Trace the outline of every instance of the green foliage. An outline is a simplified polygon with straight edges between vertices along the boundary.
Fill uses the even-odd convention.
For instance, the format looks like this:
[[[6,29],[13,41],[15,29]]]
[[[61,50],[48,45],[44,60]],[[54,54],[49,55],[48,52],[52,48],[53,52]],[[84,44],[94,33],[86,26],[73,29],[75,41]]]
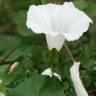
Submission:
[[[47,4],[48,2],[48,0],[41,0],[42,5],[43,4]]]
[[[80,9],[84,9],[88,7],[88,5],[86,1],[84,0],[75,0],[74,2],[76,7]]]
[[[37,76],[33,76],[32,78],[26,80],[20,84],[15,88],[12,90],[10,91],[12,92],[9,91],[10,96],[18,96],[16,95],[21,96],[46,96],[44,95],[49,96],[59,96],[57,95],[63,96],[64,95],[63,92],[64,91],[62,86],[58,80],[54,78],[55,79],[51,79],[48,77],[43,76],[39,75],[35,75]],[[25,90],[27,91],[24,91]]]
[[[0,0],[0,5],[2,5],[2,0]]]
[[[27,36],[32,35],[32,31],[30,29],[29,31],[26,25],[26,21],[27,17],[26,18],[27,14],[27,11],[20,11],[15,13],[14,12],[13,20],[16,24],[17,25],[17,29],[19,33],[20,34],[24,36]]]
[[[90,15],[93,16],[91,15],[96,15],[96,11],[95,13],[96,7],[96,3],[93,3],[89,4],[90,5],[86,8],[86,12]]]
[[[20,45],[20,41],[18,37],[14,36],[6,36],[2,35],[1,37],[0,35],[0,48],[1,52],[3,50],[9,50],[7,49],[11,50],[15,48]],[[14,44],[14,42],[15,42],[15,43]]]
[[[14,61],[21,57],[22,56],[27,56],[31,57],[32,56],[31,49],[32,51],[32,47],[28,46],[25,46],[18,48],[14,51],[13,52],[6,60],[7,61]]]
[[[76,94],[74,90],[73,85],[70,78],[70,68],[72,64],[72,62],[69,56],[64,48],[62,48],[62,50],[58,53],[54,48],[50,53],[49,51],[46,44],[45,36],[42,34],[38,35],[33,33],[30,29],[27,28],[26,23],[27,15],[27,11],[30,5],[35,5],[46,4],[50,1],[61,4],[61,2],[66,1],[68,0],[14,0],[0,0],[0,52],[0,79],[4,80],[3,85],[3,90],[0,89],[2,91],[8,95],[5,96],[76,96]],[[73,0],[77,8],[81,9],[85,12],[92,18],[94,23],[90,28],[88,32],[83,35],[84,36],[80,38],[80,40],[72,42],[67,42],[76,60],[80,61],[81,63],[80,71],[82,80],[84,85],[88,91],[90,96],[95,96],[94,93],[96,94],[96,42],[96,0]],[[52,71],[53,70],[62,76],[62,82],[61,82],[56,78],[54,77],[50,78],[46,76],[42,76],[40,75],[43,70],[50,67],[52,67]],[[10,68],[15,62],[19,62],[19,63],[9,75],[8,73],[10,69]]]
[[[29,6],[32,5],[36,5],[41,4],[41,1],[39,0],[23,0],[25,1],[21,0],[16,0],[14,3],[14,0],[9,0],[7,2],[9,1],[9,4],[12,5],[13,10],[17,11],[24,10],[28,10]]]

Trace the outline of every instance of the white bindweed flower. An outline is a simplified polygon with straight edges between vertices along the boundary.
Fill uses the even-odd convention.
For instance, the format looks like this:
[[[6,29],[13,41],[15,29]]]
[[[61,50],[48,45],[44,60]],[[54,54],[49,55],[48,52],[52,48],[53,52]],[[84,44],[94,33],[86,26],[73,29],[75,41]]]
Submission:
[[[79,70],[80,62],[75,62],[77,63],[74,63],[70,70],[71,78],[73,82],[74,86],[74,87],[76,91],[77,96],[88,96],[88,94],[86,90],[83,85],[79,75]]]
[[[54,48],[55,48],[59,51],[62,47],[65,40],[66,38],[69,41],[73,41],[79,39],[82,35],[83,33],[87,31],[90,25],[91,22],[92,24],[92,20],[82,11],[76,8],[72,2],[66,2],[62,5],[50,4],[42,5],[34,6],[36,5],[31,5],[27,13],[27,20],[26,24],[28,28],[29,28],[36,33],[42,33],[46,34],[46,37],[49,49],[50,50]]]
[[[61,78],[62,77],[58,74],[54,72],[53,73],[51,68],[48,68],[44,70],[41,74],[42,75],[46,75],[50,77],[51,78],[53,76],[57,77],[60,81],[62,81]]]

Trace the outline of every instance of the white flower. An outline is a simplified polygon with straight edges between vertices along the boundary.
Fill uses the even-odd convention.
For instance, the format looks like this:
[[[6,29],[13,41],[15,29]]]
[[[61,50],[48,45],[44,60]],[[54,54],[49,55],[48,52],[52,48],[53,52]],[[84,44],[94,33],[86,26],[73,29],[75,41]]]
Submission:
[[[0,96],[6,96],[4,94],[0,92]]]
[[[88,96],[88,94],[85,89],[79,76],[79,70],[80,62],[75,62],[77,63],[74,63],[70,70],[71,77],[72,81],[73,81],[74,87],[76,91],[77,96]]]
[[[60,81],[62,81],[61,76],[58,74],[54,72],[53,75],[53,76],[57,77]]]
[[[61,78],[62,77],[58,74],[54,72],[53,73],[51,68],[48,68],[44,70],[41,74],[42,75],[46,75],[50,77],[51,78],[53,76],[57,77],[60,81],[62,81]]]
[[[46,37],[49,49],[50,50],[54,48],[55,48],[59,51],[63,45],[63,44],[66,38],[69,41],[73,41],[79,39],[82,35],[82,34],[88,30],[90,23],[92,23],[92,20],[82,11],[76,8],[72,2],[66,2],[62,5],[51,4],[41,5],[36,6],[34,5],[30,6],[30,7],[27,14],[27,20],[26,24],[28,28],[29,28],[36,33],[42,33],[46,34]]]
[[[42,75],[48,75],[51,79],[52,75],[52,71],[51,68],[48,68],[44,70],[41,74]]]

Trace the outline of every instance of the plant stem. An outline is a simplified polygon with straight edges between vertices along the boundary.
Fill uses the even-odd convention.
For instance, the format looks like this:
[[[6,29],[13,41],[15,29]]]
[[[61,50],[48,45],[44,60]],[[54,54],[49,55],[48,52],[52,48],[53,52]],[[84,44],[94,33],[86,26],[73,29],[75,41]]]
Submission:
[[[73,56],[71,51],[66,43],[64,41],[64,46],[67,51],[73,62],[74,64],[76,62],[75,58]]]

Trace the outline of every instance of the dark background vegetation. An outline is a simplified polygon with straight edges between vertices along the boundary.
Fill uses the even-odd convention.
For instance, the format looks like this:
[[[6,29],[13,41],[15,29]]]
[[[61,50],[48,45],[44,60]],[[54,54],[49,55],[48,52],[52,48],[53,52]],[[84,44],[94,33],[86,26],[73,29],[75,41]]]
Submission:
[[[50,2],[58,4],[63,4],[64,0],[49,0],[50,1],[44,0],[0,0],[0,77],[4,82],[0,86],[0,91],[7,95],[8,96],[76,96],[70,76],[69,70],[72,64],[72,62],[64,47],[58,54],[56,51],[49,52],[46,42],[44,34],[42,34],[38,35],[32,32],[26,27],[26,12],[27,12],[30,5],[35,4],[35,5],[44,4]],[[78,8],[82,10],[88,14],[93,20],[94,24],[90,27],[88,32],[84,33],[84,34],[79,40],[72,42],[67,42],[76,60],[81,62],[80,72],[81,74],[81,78],[85,87],[90,95],[91,96],[96,96],[96,0],[72,0]],[[51,67],[49,66],[54,66],[54,70],[62,76],[62,82],[60,82],[57,78],[53,77],[50,79],[51,78],[45,76],[41,76],[40,73],[46,68]],[[19,63],[14,69],[12,72],[10,72],[11,68],[16,62],[20,62]],[[71,1],[69,0],[65,0],[66,1]]]

